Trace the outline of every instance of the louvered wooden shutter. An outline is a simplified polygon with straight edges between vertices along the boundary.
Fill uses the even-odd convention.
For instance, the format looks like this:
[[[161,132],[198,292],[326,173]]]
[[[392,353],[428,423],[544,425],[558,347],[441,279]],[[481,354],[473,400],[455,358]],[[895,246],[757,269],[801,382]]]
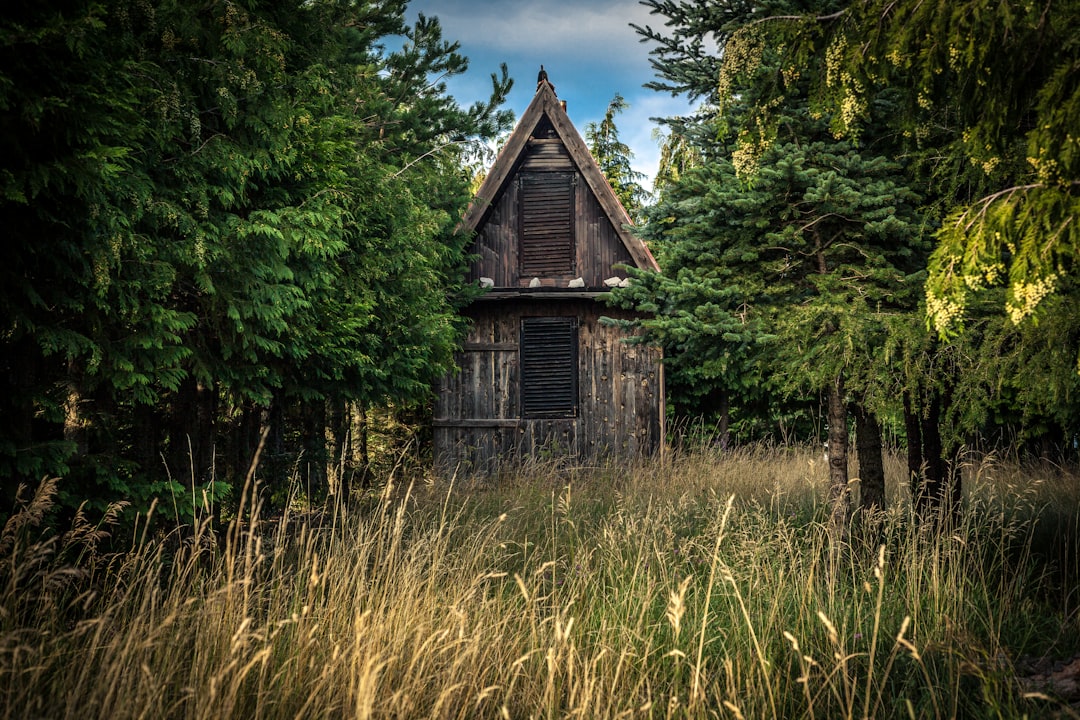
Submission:
[[[573,273],[575,264],[574,221],[574,196],[575,174],[554,172],[520,173],[520,252],[522,276],[546,276]]]
[[[578,323],[576,317],[537,317],[521,319],[521,344],[520,349],[522,416],[527,417],[576,417],[578,388]]]

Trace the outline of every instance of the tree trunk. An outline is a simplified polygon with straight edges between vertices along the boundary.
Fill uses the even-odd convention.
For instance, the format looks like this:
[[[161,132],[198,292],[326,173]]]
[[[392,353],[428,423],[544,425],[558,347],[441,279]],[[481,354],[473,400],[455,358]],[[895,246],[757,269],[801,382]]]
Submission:
[[[955,518],[960,511],[962,499],[962,481],[958,465],[954,461],[956,452],[945,453],[940,430],[941,421],[949,401],[948,395],[944,396],[936,389],[930,391],[926,412],[921,415],[920,424],[924,473],[913,489],[913,503],[920,521],[930,521],[936,524],[948,516]]]
[[[361,476],[361,487],[366,490],[371,486],[371,461],[369,449],[369,427],[368,416],[365,405],[357,403],[353,416],[353,433],[357,447],[359,469]]]
[[[356,473],[356,457],[355,447],[357,440],[353,431],[350,404],[338,397],[329,401],[329,425],[333,439],[330,459],[331,475],[337,502],[348,506],[352,481]]]
[[[726,451],[730,445],[730,395],[726,390],[721,392],[720,405],[720,418],[719,435],[720,449]]]
[[[307,487],[309,500],[314,503],[325,500],[328,490],[327,472],[326,427],[326,402],[322,400],[311,400],[301,403],[303,459],[301,463],[301,478]]]
[[[231,443],[231,469],[230,476],[239,489],[243,485],[249,474],[258,470],[251,467],[258,461],[256,457],[265,420],[266,408],[256,405],[252,402],[245,402],[242,408],[239,421],[233,430],[234,437]]]
[[[68,362],[67,392],[65,397],[63,436],[65,440],[73,445],[75,456],[82,457],[88,454],[90,450],[90,437],[91,423],[88,416],[87,407],[90,402],[83,389],[82,374],[77,370],[73,361]]]
[[[208,482],[212,477],[214,470],[215,391],[192,379],[186,379],[179,388],[171,408],[169,427],[169,466],[174,480],[186,486],[193,482],[200,484]]]
[[[867,512],[882,511],[886,509],[885,483],[880,425],[876,416],[861,404],[856,404],[854,408],[858,462],[859,467],[861,508]]]
[[[132,454],[141,471],[148,472],[153,468],[160,472],[162,434],[161,431],[163,419],[158,406],[139,403],[132,410],[133,429],[132,434]]]
[[[263,460],[267,508],[272,514],[283,509],[290,495],[289,474],[291,470],[291,462],[285,451],[286,419],[285,399],[282,393],[276,391],[269,407],[265,410],[263,418],[267,440],[264,451]]]
[[[928,406],[921,418],[922,449],[924,461],[924,476],[919,484],[915,498],[915,507],[920,517],[925,519],[933,512],[939,509],[942,503],[945,484],[945,464],[942,453],[942,445],[939,426],[941,411],[940,394],[931,390]]]
[[[913,504],[919,494],[922,481],[923,464],[921,427],[918,414],[909,391],[904,391],[903,396],[903,409],[905,428],[907,439],[907,461],[909,489]]]
[[[838,376],[828,391],[828,419],[829,425],[828,444],[830,524],[831,535],[835,541],[846,541],[851,502],[848,481],[848,445],[847,412],[844,400],[844,391],[843,378]]]

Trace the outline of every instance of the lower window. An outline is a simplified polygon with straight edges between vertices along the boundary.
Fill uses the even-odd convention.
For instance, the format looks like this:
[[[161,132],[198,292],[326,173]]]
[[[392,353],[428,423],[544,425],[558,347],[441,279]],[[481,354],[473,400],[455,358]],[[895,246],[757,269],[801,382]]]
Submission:
[[[521,319],[520,341],[521,397],[522,417],[555,418],[576,417],[578,400],[578,321],[576,317],[530,317]]]

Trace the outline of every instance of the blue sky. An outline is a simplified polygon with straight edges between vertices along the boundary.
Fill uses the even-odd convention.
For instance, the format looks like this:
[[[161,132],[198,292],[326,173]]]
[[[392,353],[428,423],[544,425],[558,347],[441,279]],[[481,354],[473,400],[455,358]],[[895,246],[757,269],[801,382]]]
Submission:
[[[649,175],[648,187],[656,169],[659,153],[658,143],[652,136],[655,125],[649,118],[685,114],[691,109],[685,98],[643,89],[642,84],[656,78],[648,61],[649,44],[643,44],[630,24],[662,26],[660,16],[650,16],[647,8],[634,0],[412,0],[406,14],[411,23],[419,12],[439,18],[446,39],[461,42],[461,52],[470,59],[469,72],[447,82],[449,92],[465,106],[490,94],[490,74],[498,71],[500,62],[506,62],[515,84],[507,105],[519,119],[535,93],[537,72],[543,63],[560,99],[567,101],[568,114],[582,137],[589,122],[600,122],[610,100],[618,91],[631,106],[616,118],[620,137],[634,152],[634,168]]]

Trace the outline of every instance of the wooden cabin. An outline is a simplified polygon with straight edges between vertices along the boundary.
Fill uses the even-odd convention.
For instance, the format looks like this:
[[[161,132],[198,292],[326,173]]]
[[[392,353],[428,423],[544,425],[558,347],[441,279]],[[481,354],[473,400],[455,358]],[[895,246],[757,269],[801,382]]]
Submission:
[[[439,384],[434,416],[435,466],[443,473],[488,475],[532,457],[560,458],[579,466],[655,453],[664,441],[664,391],[659,349],[623,342],[625,331],[599,321],[601,317],[628,318],[634,314],[608,307],[596,298],[627,277],[626,266],[655,270],[659,269],[645,244],[626,230],[629,218],[550,85],[544,78],[463,219],[463,230],[475,233],[471,279],[488,290],[465,311],[473,325],[457,361],[459,368]]]

